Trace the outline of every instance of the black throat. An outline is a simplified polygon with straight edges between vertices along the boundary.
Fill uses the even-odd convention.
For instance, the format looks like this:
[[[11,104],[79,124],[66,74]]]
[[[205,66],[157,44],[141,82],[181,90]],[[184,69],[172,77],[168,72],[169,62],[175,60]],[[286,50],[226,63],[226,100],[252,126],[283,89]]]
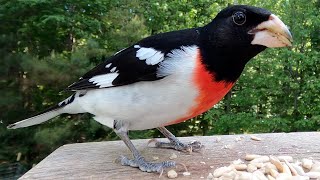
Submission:
[[[208,71],[212,73],[214,80],[217,81],[235,82],[240,76],[245,66],[248,61],[259,53],[266,49],[266,47],[258,45],[251,45],[250,43],[246,44],[225,45],[218,43],[216,38],[211,36],[207,33],[202,34],[200,46],[202,59],[203,63],[205,64]]]

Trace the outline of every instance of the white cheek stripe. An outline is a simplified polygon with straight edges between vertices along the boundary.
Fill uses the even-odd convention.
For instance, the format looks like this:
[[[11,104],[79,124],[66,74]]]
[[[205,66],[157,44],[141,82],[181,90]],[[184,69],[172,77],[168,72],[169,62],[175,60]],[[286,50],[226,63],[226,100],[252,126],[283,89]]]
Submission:
[[[99,88],[101,88],[110,87],[114,85],[112,84],[113,80],[120,74],[116,73],[109,73],[111,74],[107,74],[95,76],[89,79],[89,82],[91,82],[99,86]]]
[[[139,50],[137,50],[136,57],[140,59],[138,60],[145,60],[147,65],[153,65],[157,64],[162,61],[164,60],[164,53],[163,53],[160,51],[158,51],[153,48],[148,48],[140,47],[139,45],[135,45],[134,48],[139,48]]]

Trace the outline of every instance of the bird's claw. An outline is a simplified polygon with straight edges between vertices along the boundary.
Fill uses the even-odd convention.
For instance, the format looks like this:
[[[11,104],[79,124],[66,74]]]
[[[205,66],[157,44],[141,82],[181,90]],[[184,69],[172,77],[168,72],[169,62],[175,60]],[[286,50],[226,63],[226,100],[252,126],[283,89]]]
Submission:
[[[204,149],[204,145],[200,144],[202,143],[198,141],[194,141],[187,144],[185,144],[179,141],[171,142],[162,142],[155,139],[151,139],[148,143],[148,145],[152,143],[154,143],[154,146],[158,148],[163,148],[174,149],[179,151],[191,153],[192,152],[198,152],[202,150],[203,147]]]
[[[173,161],[166,161],[158,163],[153,163],[145,161],[146,160],[142,157],[141,156],[137,158],[131,159],[128,158],[124,156],[120,156],[119,158],[119,162],[124,166],[138,167],[141,171],[146,172],[157,172],[161,174],[165,168],[175,167],[176,165],[177,164]]]

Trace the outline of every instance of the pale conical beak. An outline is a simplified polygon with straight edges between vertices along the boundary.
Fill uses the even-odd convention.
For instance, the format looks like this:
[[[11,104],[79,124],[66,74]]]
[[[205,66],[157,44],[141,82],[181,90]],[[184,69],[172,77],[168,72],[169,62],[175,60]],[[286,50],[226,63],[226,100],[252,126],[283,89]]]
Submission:
[[[271,14],[268,20],[261,23],[247,33],[252,34],[254,35],[254,39],[252,40],[251,44],[262,45],[268,47],[283,47],[292,46],[293,39],[291,34],[288,28],[276,15],[272,14]]]

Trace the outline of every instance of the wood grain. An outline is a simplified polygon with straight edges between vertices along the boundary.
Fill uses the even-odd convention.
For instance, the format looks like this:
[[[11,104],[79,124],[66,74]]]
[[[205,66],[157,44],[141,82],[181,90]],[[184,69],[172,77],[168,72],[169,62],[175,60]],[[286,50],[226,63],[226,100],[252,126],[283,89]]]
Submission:
[[[320,160],[320,132],[302,132],[298,133],[284,133],[262,134],[256,134],[254,135],[263,139],[260,141],[255,141],[250,138],[251,135],[234,135],[214,136],[192,137],[183,137],[179,139],[185,142],[196,140],[200,141],[205,145],[205,149],[200,153],[187,154],[168,149],[159,149],[146,146],[149,139],[137,140],[133,140],[133,142],[147,160],[152,160],[154,156],[159,158],[158,162],[166,160],[174,153],[178,156],[175,161],[186,165],[191,175],[189,176],[182,176],[183,168],[178,166],[176,170],[179,174],[177,179],[199,179],[206,178],[209,172],[213,172],[213,169],[229,164],[232,160],[243,159],[246,153],[265,155],[289,155],[296,159],[308,158],[311,157],[316,160]],[[71,144],[65,145],[59,148],[51,154],[20,178],[21,179],[77,179],[81,180],[94,179],[159,179],[159,175],[154,173],[146,173],[142,172],[136,168],[122,166],[115,162],[119,155],[126,155],[131,157],[131,154],[122,141],[110,141],[108,142],[98,142]],[[167,179],[166,172],[160,179]],[[243,137],[241,141],[236,141],[238,137]]]

